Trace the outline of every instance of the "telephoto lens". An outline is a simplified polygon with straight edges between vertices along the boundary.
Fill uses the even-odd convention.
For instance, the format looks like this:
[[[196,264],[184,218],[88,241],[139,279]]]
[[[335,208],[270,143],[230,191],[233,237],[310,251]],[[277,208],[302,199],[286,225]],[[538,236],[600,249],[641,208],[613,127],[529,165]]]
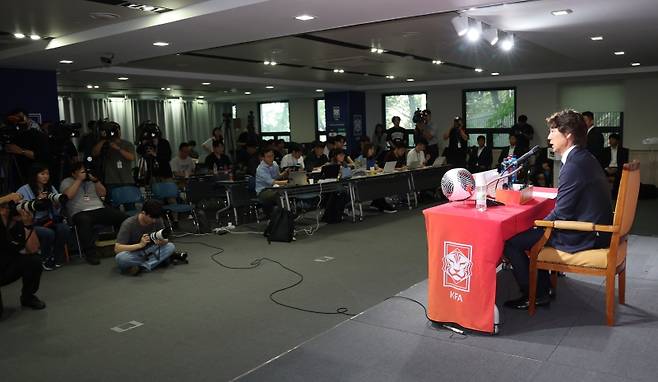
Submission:
[[[53,193],[51,193],[47,195],[46,199],[47,199],[52,203],[54,203],[62,205],[66,204],[68,201],[68,196],[65,194]]]
[[[172,232],[170,228],[163,228],[163,229],[153,232],[148,235],[151,242],[155,242],[160,240],[164,240],[168,239]]]
[[[37,199],[25,201],[21,201],[15,204],[15,208],[14,208],[16,212],[25,211],[31,213],[38,211],[45,211],[49,209],[51,205],[51,201],[47,198],[43,199]]]

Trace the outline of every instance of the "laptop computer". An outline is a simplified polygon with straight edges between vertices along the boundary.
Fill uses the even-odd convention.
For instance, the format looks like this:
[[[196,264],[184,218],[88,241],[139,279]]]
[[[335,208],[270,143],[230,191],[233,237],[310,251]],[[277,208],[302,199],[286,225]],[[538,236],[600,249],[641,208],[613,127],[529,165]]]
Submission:
[[[301,186],[309,184],[308,181],[307,175],[305,172],[301,171],[294,171],[296,172],[292,172],[289,174],[289,178],[288,185],[291,186]]]
[[[442,166],[446,164],[446,157],[442,156],[440,156],[436,158],[432,165],[434,167],[438,167]]]
[[[341,169],[341,166],[336,164],[328,164],[326,165],[325,165],[321,168],[320,179],[337,179]]]
[[[396,163],[398,162],[394,161],[388,161],[390,162],[386,162],[382,172],[383,173],[385,174],[392,173],[395,171]]]
[[[412,169],[416,169],[422,167],[420,161],[413,161],[408,164],[408,168],[414,170]]]

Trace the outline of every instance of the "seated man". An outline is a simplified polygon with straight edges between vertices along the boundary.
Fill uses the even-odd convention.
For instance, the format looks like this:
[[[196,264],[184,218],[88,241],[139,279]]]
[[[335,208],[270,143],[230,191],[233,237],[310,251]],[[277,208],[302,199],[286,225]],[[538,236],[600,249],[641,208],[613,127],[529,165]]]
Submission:
[[[320,141],[316,141],[312,151],[305,160],[306,167],[306,171],[310,172],[321,167],[329,161],[328,156],[324,152],[325,148],[325,144]]]
[[[242,178],[247,175],[251,176],[255,176],[257,168],[260,162],[258,151],[258,143],[255,141],[249,141],[245,143],[245,147],[239,150],[243,150],[238,158],[236,165],[236,177]]]
[[[419,164],[419,166],[426,166],[426,159],[425,150],[427,146],[427,140],[423,137],[419,137],[415,142],[415,147],[407,153],[406,163],[410,165],[410,164],[415,162]]]
[[[609,147],[603,148],[602,163],[605,167],[604,170],[609,180],[613,185],[613,195],[617,195],[617,191],[621,178],[621,173],[620,168],[629,161],[629,150],[620,145],[620,136],[615,133],[609,135]]]
[[[548,138],[555,152],[561,155],[562,166],[559,177],[559,184],[555,207],[544,220],[560,220],[583,221],[599,224],[612,224],[612,211],[609,187],[600,166],[600,162],[585,148],[587,136],[587,128],[581,114],[570,109],[553,114],[547,120],[550,131]],[[542,237],[544,230],[534,228],[517,234],[505,243],[504,254],[512,263],[514,276],[521,290],[522,296],[518,299],[505,302],[505,306],[515,309],[527,309],[529,304],[528,300],[529,286],[529,259],[526,252]],[[610,243],[610,234],[561,230],[554,230],[547,244],[559,250],[571,253],[590,249],[607,247]],[[543,270],[538,273],[536,306],[550,304],[550,282],[548,272]]]
[[[67,196],[69,200],[66,209],[77,229],[81,248],[85,255],[85,260],[92,265],[99,265],[100,261],[96,253],[96,249],[93,230],[95,225],[113,225],[117,231],[128,215],[117,209],[105,207],[101,199],[106,196],[106,188],[95,176],[87,174],[83,162],[75,162],[72,167],[71,176],[66,178],[61,182],[60,191]]]
[[[230,168],[232,163],[228,155],[225,154],[225,147],[223,143],[219,141],[213,141],[212,145],[213,151],[205,158],[204,163],[207,168],[214,173],[228,171]]]
[[[403,168],[407,166],[406,159],[406,147],[403,141],[394,141],[393,147],[387,154],[384,162],[396,161],[396,169]]]
[[[280,168],[285,169],[289,167],[293,167],[300,166],[300,169],[304,169],[304,159],[302,155],[302,146],[296,143],[292,142],[289,145],[289,153],[284,156],[281,161]]]
[[[278,164],[274,160],[275,153],[272,147],[264,149],[263,154],[263,159],[257,169],[255,183],[255,190],[262,205],[265,213],[269,217],[278,199],[278,192],[267,188],[276,185],[286,185],[289,172],[287,169],[280,173]]]
[[[162,240],[151,241],[148,235],[165,227],[162,219],[163,211],[163,204],[158,200],[146,200],[140,213],[125,220],[121,225],[115,244],[116,262],[121,272],[130,275],[136,275],[142,271],[151,271],[161,264],[169,265],[169,257],[176,261],[185,261],[187,254],[175,254],[175,246],[166,239]]]
[[[21,305],[35,309],[43,309],[47,306],[34,294],[38,291],[42,272],[42,264],[38,255],[39,247],[38,237],[33,229],[32,222],[33,218],[31,214],[24,210],[15,211],[15,206],[8,205],[9,202],[19,202],[23,197],[17,193],[13,193],[0,198],[0,286],[7,285],[21,279],[23,283],[21,298]],[[0,293],[0,316],[2,315],[3,309],[2,297]]]
[[[191,151],[191,147],[188,143],[184,142],[179,145],[179,150],[177,156],[173,158],[170,162],[171,169],[175,177],[186,178],[194,174],[195,168],[195,163],[194,159],[190,156]]]
[[[492,149],[485,145],[486,141],[486,137],[483,135],[479,135],[477,138],[477,146],[472,147],[469,153],[468,165],[469,169],[472,173],[486,171],[491,169],[492,161]]]

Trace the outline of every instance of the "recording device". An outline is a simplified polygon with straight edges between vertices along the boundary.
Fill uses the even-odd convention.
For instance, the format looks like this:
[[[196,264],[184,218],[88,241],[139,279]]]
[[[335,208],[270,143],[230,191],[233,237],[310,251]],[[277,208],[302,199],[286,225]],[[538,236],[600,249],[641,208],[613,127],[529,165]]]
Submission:
[[[518,166],[523,164],[532,156],[537,154],[541,149],[537,144],[527,152],[518,158],[511,157],[506,159],[501,163],[501,167],[504,171],[508,168],[514,166]]]
[[[140,140],[151,140],[156,139],[161,137],[161,131],[159,127],[155,122],[149,121],[145,121],[137,128],[142,131],[141,135]]]
[[[51,206],[50,200],[46,199],[36,199],[32,200],[25,200],[17,202],[9,202],[10,210],[17,213],[23,211],[27,212],[32,213],[39,211],[47,211]]]
[[[19,125],[2,125],[0,128],[0,144],[3,145],[10,144],[14,142],[16,137],[20,130]]]
[[[68,123],[62,120],[49,130],[49,138],[57,142],[64,142],[71,138],[75,138],[80,137],[81,123]]]
[[[420,108],[417,108],[412,118],[413,123],[416,124],[420,122],[424,117],[424,113],[422,112]]]
[[[443,193],[451,202],[458,201],[463,201],[469,199],[472,195],[475,189],[475,181],[473,175],[467,170],[463,168],[456,168],[450,170],[445,173],[441,180],[441,188]]]
[[[107,121],[102,121],[99,126],[99,136],[101,140],[109,140],[119,136],[120,125],[115,122]]]
[[[173,231],[169,228],[164,228],[157,231],[148,234],[149,240],[153,243],[154,243],[161,240],[165,240],[169,238],[172,232]]]
[[[91,177],[93,176],[96,177],[95,173],[94,175],[95,169],[95,165],[93,159],[93,157],[89,156],[88,155],[83,162],[84,169],[86,176],[85,180],[88,181],[92,181]]]

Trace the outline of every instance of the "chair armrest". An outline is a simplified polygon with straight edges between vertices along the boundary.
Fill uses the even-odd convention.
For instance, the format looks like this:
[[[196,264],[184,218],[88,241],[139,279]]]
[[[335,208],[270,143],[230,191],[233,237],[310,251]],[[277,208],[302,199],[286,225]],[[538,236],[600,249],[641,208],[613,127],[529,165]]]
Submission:
[[[554,223],[553,221],[541,220],[535,220],[534,222],[535,226],[540,227],[552,228]]]
[[[535,220],[535,226],[539,227],[543,227],[559,229],[590,232],[596,231],[607,232],[619,232],[619,226],[613,225],[598,225],[591,222],[572,221],[562,220],[551,221],[541,220]]]

